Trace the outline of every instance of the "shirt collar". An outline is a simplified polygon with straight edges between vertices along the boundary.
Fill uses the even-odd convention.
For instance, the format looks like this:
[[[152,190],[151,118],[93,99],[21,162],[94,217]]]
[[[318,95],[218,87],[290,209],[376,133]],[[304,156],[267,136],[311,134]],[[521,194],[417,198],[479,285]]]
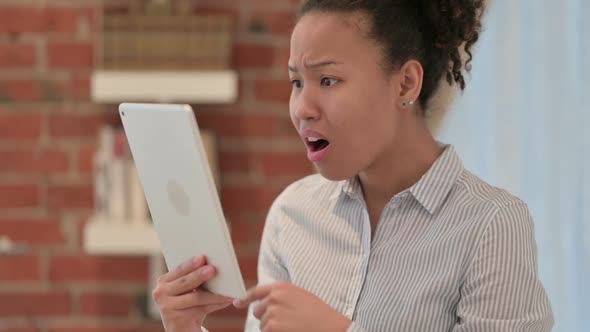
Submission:
[[[423,175],[421,179],[417,182],[409,189],[412,194],[421,205],[433,215],[442,204],[445,199],[463,171],[464,167],[462,162],[452,145],[446,145],[443,152],[427,172]]]
[[[408,189],[399,194],[401,194],[409,191],[414,197],[429,213],[434,214],[446,197],[464,169],[463,164],[452,145],[441,145],[444,149],[443,153],[440,155],[430,168],[421,178],[421,179]],[[362,190],[357,175],[341,182],[340,190],[335,193],[332,197],[338,197],[342,194],[346,194],[353,198],[362,198]]]
[[[354,198],[362,198],[363,194],[362,193],[362,189],[357,175],[342,182],[341,192],[346,194]]]

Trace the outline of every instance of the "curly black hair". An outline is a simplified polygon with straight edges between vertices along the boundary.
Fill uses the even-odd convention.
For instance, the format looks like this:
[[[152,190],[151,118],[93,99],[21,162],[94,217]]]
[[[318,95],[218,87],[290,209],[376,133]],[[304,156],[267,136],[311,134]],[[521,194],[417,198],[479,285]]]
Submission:
[[[471,69],[472,54],[471,49],[478,39],[482,28],[481,20],[484,9],[485,0],[306,0],[300,8],[299,19],[309,12],[366,13],[371,20],[370,37],[383,47],[384,55],[384,68],[390,72],[401,67],[406,61],[413,59],[420,62],[424,70],[423,86],[418,101],[425,110],[429,101],[436,91],[443,76],[446,75],[446,81],[450,84],[457,83],[462,91],[466,88],[463,73],[463,66],[468,73]],[[460,47],[464,47],[467,57],[465,61],[461,58]]]

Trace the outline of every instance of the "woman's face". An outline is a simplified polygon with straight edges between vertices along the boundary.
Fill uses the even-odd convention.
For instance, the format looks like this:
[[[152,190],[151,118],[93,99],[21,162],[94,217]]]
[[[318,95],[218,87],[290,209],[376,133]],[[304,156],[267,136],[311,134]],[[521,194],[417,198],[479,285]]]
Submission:
[[[382,53],[378,45],[367,37],[369,26],[363,14],[333,14],[312,12],[303,16],[294,29],[291,39],[289,66],[289,74],[293,85],[290,100],[290,115],[293,123],[307,147],[308,157],[324,177],[333,180],[342,180],[353,176],[368,168],[382,156],[392,149],[399,122],[397,109],[400,102],[397,74],[386,75],[382,68]]]

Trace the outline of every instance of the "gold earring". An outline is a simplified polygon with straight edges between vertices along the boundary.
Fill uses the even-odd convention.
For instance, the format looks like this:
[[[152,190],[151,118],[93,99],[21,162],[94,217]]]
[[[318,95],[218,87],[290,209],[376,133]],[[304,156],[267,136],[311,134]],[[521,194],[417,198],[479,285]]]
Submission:
[[[405,108],[407,106],[407,102],[406,101],[402,101],[401,106]]]

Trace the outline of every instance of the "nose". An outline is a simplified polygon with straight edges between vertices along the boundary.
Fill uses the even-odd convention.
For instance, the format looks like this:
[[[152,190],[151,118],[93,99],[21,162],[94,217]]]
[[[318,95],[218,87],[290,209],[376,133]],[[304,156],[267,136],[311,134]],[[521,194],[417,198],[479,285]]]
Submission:
[[[304,89],[297,95],[292,95],[292,101],[291,106],[293,115],[297,120],[304,121],[316,120],[320,118],[321,113],[318,105],[312,91]]]

